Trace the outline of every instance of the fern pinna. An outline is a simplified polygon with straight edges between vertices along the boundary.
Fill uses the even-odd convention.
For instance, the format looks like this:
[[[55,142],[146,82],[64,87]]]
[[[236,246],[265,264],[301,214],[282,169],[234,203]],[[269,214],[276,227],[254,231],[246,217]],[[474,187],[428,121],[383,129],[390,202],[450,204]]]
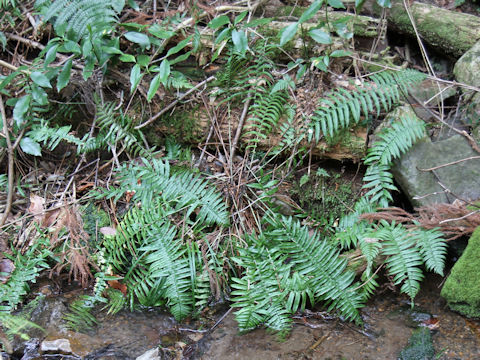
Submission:
[[[313,305],[317,302],[322,302],[331,310],[336,310],[347,319],[361,322],[358,310],[363,304],[363,298],[355,289],[353,283],[355,276],[353,272],[346,270],[347,260],[340,257],[336,247],[324,240],[320,240],[318,233],[311,235],[308,228],[301,226],[299,222],[293,218],[281,217],[270,219],[267,229],[257,235],[246,235],[247,248],[238,249],[239,256],[235,257],[234,261],[245,269],[242,277],[232,279],[232,294],[233,306],[239,308],[236,317],[241,330],[248,330],[262,324],[285,335],[291,327],[290,315],[300,309],[304,309],[307,301]]]

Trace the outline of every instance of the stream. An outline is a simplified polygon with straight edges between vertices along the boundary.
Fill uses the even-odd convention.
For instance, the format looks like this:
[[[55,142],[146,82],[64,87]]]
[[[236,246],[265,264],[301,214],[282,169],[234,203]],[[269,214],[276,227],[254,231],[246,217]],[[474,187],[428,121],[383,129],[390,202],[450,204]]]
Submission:
[[[9,357],[5,353],[3,359],[20,359],[24,360],[39,359],[135,359],[143,354],[141,360],[156,359],[323,359],[397,359],[401,349],[405,347],[414,329],[420,326],[426,326],[430,328],[437,359],[480,359],[480,322],[467,319],[448,310],[443,299],[439,296],[442,277],[429,275],[425,281],[412,309],[408,298],[394,293],[387,288],[372,299],[361,312],[365,324],[363,328],[331,317],[323,312],[309,312],[294,317],[293,331],[283,342],[279,341],[276,335],[260,329],[241,335],[238,331],[233,312],[225,306],[217,306],[204,313],[202,323],[198,320],[179,324],[168,313],[155,310],[133,312],[122,311],[113,316],[107,316],[104,311],[98,314],[99,325],[86,334],[67,330],[62,319],[62,313],[73,295],[66,293],[61,296],[47,295],[31,313],[31,319],[43,326],[46,332],[34,331],[30,341],[16,344],[17,351]],[[45,351],[40,351],[40,345],[58,339],[69,344],[70,348]],[[148,350],[159,348],[158,355],[146,354]]]

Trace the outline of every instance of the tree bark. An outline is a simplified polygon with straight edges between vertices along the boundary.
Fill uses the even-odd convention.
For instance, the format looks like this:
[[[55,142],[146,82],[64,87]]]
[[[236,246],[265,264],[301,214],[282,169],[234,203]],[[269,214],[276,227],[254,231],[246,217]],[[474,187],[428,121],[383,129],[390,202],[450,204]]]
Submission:
[[[410,6],[410,10],[419,34],[423,40],[431,46],[440,48],[444,51],[456,57],[460,57],[465,52],[471,48],[476,42],[480,40],[480,18],[476,16],[468,14],[451,11],[427,4],[413,2]],[[389,22],[396,30],[410,35],[415,36],[415,32],[405,8],[403,0],[392,0],[392,7],[388,13],[387,18]]]

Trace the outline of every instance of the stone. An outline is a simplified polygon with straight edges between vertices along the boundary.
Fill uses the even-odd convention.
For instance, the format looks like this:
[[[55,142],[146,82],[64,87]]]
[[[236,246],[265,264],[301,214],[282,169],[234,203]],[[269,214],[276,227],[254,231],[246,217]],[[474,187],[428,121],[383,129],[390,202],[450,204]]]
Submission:
[[[72,352],[70,341],[67,339],[60,338],[62,339],[50,340],[51,341],[44,340],[41,344],[39,349],[43,352],[60,352],[66,354],[71,354]]]
[[[467,158],[480,155],[473,150],[467,140],[462,135],[455,135],[445,140],[434,142],[427,138],[421,140],[399,159],[395,161],[392,169],[395,179],[412,204],[417,207],[441,203],[452,203],[458,198],[465,200],[476,200],[480,198],[480,158],[460,162],[428,171],[423,170],[436,167]]]
[[[456,81],[475,86],[480,86],[480,40],[469,50],[463,54],[460,58],[456,63],[453,70]]]
[[[467,246],[461,257],[454,265],[441,291],[441,296],[445,298],[450,308],[468,317],[480,317],[480,226],[474,232],[470,238]]]
[[[147,351],[143,354],[137,357],[136,360],[160,360],[159,351],[159,349],[158,348],[154,348]]]
[[[469,50],[463,54],[460,58],[456,63],[453,70],[456,81],[477,87],[480,87],[480,40]],[[474,116],[478,117],[480,114],[480,94],[475,93],[469,101],[472,105],[470,111]]]

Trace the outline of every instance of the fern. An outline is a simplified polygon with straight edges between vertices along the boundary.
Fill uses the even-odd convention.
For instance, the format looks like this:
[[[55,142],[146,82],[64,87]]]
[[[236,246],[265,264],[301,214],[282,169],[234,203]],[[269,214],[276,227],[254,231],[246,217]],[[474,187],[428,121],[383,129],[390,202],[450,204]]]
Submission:
[[[280,118],[283,114],[285,105],[288,99],[287,93],[284,91],[279,91],[273,92],[268,90],[261,92],[257,90],[255,93],[255,99],[252,108],[252,112],[246,124],[246,137],[251,137],[248,146],[255,148],[260,139],[266,139],[268,134],[272,132],[277,126]]]
[[[414,143],[425,135],[425,126],[423,121],[408,117],[404,117],[397,121],[392,123],[390,127],[384,128],[378,135],[378,139],[369,150],[364,163],[369,166],[363,179],[364,183],[363,189],[370,189],[365,196],[370,198],[371,203],[378,203],[380,207],[387,207],[389,202],[393,200],[389,191],[397,190],[393,183],[393,177],[389,170],[394,159],[398,158],[410,148]]]
[[[51,151],[57,147],[61,141],[65,141],[78,146],[81,147],[85,145],[85,142],[70,133],[71,127],[70,125],[61,127],[53,128],[49,127],[44,121],[34,128],[26,135],[36,141],[42,143]]]
[[[92,300],[90,296],[83,296],[78,299],[72,302],[69,306],[69,311],[62,317],[66,322],[68,327],[73,330],[79,332],[87,331],[94,327],[98,322],[94,315],[91,314],[91,312],[95,303],[90,300]]]
[[[105,191],[101,196],[118,200],[127,190],[134,193],[133,201],[140,201],[146,206],[152,203],[153,199],[157,197],[161,194],[167,201],[175,201],[177,209],[185,208],[188,215],[198,210],[196,216],[198,221],[208,225],[216,223],[220,225],[227,225],[229,222],[229,215],[225,204],[221,196],[204,180],[187,171],[177,172],[172,172],[169,163],[156,159],[152,159],[149,163],[146,159],[142,159],[142,165],[124,165],[120,170],[118,174],[119,187]]]
[[[27,294],[29,290],[29,283],[34,282],[42,270],[48,268],[47,258],[51,256],[51,252],[42,247],[49,245],[48,239],[42,236],[40,236],[35,243],[23,255],[16,250],[13,257],[9,255],[5,254],[5,256],[11,258],[14,263],[15,268],[6,282],[0,286],[0,312],[12,312]]]
[[[102,31],[110,29],[112,24],[117,22],[117,15],[123,9],[124,1],[104,0],[55,0],[51,2],[47,0],[37,0],[36,5],[37,9],[41,9],[41,12],[44,16],[44,21],[48,21],[52,22],[56,32],[61,36],[65,35],[72,40],[77,41],[87,36],[90,31],[93,36],[101,35]]]
[[[115,102],[102,104],[97,99],[96,104],[97,110],[96,115],[97,121],[100,128],[99,135],[96,140],[89,140],[80,148],[79,152],[87,152],[99,148],[105,148],[107,145],[116,149],[118,143],[121,143],[126,151],[131,152],[133,156],[140,155],[146,157],[150,155],[150,152],[141,145],[140,135],[140,131],[133,129],[133,121],[127,116],[118,113],[115,109]]]
[[[353,289],[354,272],[346,271],[346,259],[338,258],[338,250],[327,242],[320,240],[318,234],[310,235],[308,229],[292,218],[278,217],[269,221],[269,227],[257,236],[245,236],[249,247],[245,249],[238,249],[239,256],[232,259],[245,269],[242,278],[233,278],[232,288],[236,289],[232,293],[233,306],[241,308],[235,314],[241,330],[249,330],[262,324],[283,334],[290,326],[290,315],[297,310],[305,308],[307,301],[313,303],[323,301],[330,311],[335,309],[347,319],[360,322],[358,310],[362,305],[362,296]]]
[[[338,88],[330,93],[327,98],[323,98],[320,102],[320,106],[315,112],[311,119],[311,124],[307,130],[308,137],[309,141],[319,141],[323,135],[332,137],[341,130],[349,128],[358,123],[361,118],[361,114],[368,118],[370,112],[377,111],[377,116],[382,108],[387,111],[392,107],[393,103],[398,102],[402,93],[406,94],[409,87],[423,80],[425,75],[416,71],[408,69],[400,72],[384,72],[371,76],[372,83],[364,86],[365,87],[356,86],[354,91],[350,92],[342,88]]]

